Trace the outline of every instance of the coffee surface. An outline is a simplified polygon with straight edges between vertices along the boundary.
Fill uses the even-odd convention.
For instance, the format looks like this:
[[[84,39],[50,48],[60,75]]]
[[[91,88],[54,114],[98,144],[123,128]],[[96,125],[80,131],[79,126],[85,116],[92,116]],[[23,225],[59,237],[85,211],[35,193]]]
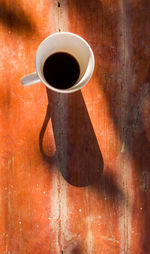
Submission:
[[[56,52],[48,57],[45,62],[43,68],[43,70],[44,76],[47,82],[52,86],[59,89],[66,89],[71,87],[75,84],[79,77],[80,73],[80,69],[78,61],[70,54],[65,52]]]

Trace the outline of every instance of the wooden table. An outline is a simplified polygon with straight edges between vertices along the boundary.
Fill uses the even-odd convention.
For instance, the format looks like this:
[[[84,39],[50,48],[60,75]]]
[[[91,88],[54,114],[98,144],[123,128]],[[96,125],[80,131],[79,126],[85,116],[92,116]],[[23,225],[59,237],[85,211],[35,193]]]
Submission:
[[[150,1],[122,0],[57,0],[0,0],[0,254],[131,254],[150,254],[149,237],[150,233],[150,96]],[[80,91],[73,94],[65,95],[54,93],[49,90],[41,83],[27,87],[21,87],[20,78],[29,73],[35,71],[34,60],[38,45],[44,38],[57,31],[70,31],[78,34],[87,40],[93,49],[96,60],[95,72],[90,82]]]

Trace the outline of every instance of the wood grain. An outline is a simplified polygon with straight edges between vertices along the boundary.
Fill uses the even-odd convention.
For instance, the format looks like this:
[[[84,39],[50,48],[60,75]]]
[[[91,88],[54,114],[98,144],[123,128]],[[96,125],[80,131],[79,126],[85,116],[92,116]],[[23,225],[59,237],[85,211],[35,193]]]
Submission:
[[[70,0],[50,1],[0,0],[0,138],[0,253],[5,254],[63,254],[150,254],[149,240],[150,228],[149,222],[150,206],[149,191],[150,171],[150,148],[149,121],[150,104],[149,99],[150,67],[149,63],[150,51],[150,36],[149,32],[150,20],[150,2],[146,0],[141,1],[129,0],[106,0],[102,1],[94,0]],[[79,34],[88,41],[94,51],[96,63],[94,74],[90,82],[80,91],[73,94],[65,95],[52,92],[44,87],[42,83],[28,87],[21,87],[20,78],[29,73],[35,71],[34,60],[38,45],[45,37],[57,31],[69,31]]]

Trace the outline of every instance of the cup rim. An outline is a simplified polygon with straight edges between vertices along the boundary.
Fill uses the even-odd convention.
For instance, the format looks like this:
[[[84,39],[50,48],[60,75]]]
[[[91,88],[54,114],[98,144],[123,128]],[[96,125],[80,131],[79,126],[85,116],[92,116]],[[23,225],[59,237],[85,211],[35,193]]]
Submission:
[[[91,78],[92,77],[95,65],[95,60],[93,51],[91,47],[85,39],[84,39],[80,36],[74,33],[70,32],[57,32],[48,36],[42,41],[38,47],[35,58],[35,63],[36,71],[40,79],[44,85],[53,91],[60,93],[68,94],[69,93],[75,92],[79,90],[85,86],[89,81]],[[48,40],[53,37],[63,35],[65,34],[70,35],[76,37],[84,42],[88,48],[91,54],[92,60],[92,69],[88,79],[87,79],[85,83],[83,83],[79,88],[76,83],[75,86],[73,86],[67,89],[59,89],[52,86],[47,82],[43,79],[43,77],[39,72],[38,64],[38,60],[37,56],[40,49],[43,44]]]

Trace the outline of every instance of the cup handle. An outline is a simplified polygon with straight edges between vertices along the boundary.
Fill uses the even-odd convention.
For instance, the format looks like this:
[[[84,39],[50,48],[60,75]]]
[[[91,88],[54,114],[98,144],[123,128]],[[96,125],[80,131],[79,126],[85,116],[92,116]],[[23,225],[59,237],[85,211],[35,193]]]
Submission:
[[[41,81],[37,73],[35,72],[30,74],[29,74],[21,78],[21,84],[24,86],[26,86],[40,82],[41,82]]]

